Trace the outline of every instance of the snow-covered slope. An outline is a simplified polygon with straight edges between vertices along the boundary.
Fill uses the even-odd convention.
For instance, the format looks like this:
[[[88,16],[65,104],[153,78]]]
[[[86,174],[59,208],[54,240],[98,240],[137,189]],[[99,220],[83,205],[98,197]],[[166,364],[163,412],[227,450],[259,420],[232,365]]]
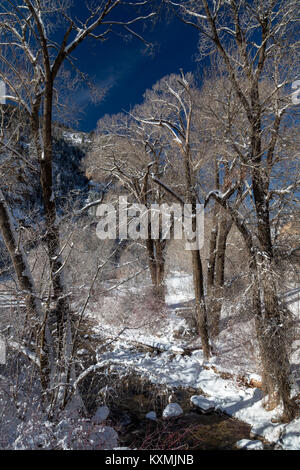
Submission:
[[[174,273],[167,281],[167,299],[170,307],[168,319],[157,334],[143,334],[142,329],[128,329],[118,336],[119,328],[101,324],[98,331],[100,335],[115,336],[114,349],[104,353],[101,348],[99,359],[103,365],[106,362],[116,369],[128,371],[133,370],[145,376],[155,384],[165,384],[172,387],[183,387],[192,388],[199,391],[191,400],[193,404],[203,409],[212,408],[222,411],[252,426],[252,434],[261,436],[270,442],[276,443],[281,449],[300,449],[300,417],[287,424],[273,422],[279,418],[281,410],[277,409],[270,412],[265,410],[263,392],[258,388],[253,388],[244,384],[254,378],[257,383],[261,381],[258,366],[251,360],[251,356],[245,356],[236,368],[232,367],[230,361],[224,368],[224,352],[234,344],[233,336],[240,336],[239,321],[235,322],[236,332],[233,327],[234,323],[226,323],[219,341],[215,346],[220,352],[219,356],[212,357],[208,363],[204,363],[201,348],[193,350],[189,355],[183,353],[187,343],[184,337],[181,341],[174,337],[174,331],[181,323],[184,327],[184,320],[178,318],[176,311],[176,304],[190,299],[192,290],[190,276]],[[293,394],[299,394],[300,376],[297,375],[300,368],[299,344],[292,345],[295,351],[292,360],[294,371],[294,383]],[[138,352],[134,347],[134,341],[160,349],[161,354]],[[291,306],[295,314],[299,316],[300,299],[293,290]],[[223,313],[223,317],[232,316],[233,312],[227,305]],[[221,372],[231,374],[227,379],[223,378]],[[92,316],[99,318],[99,312],[90,312]],[[244,328],[249,331],[251,324],[247,321]],[[242,374],[247,379],[243,384],[240,379]],[[239,355],[243,354],[240,348]]]

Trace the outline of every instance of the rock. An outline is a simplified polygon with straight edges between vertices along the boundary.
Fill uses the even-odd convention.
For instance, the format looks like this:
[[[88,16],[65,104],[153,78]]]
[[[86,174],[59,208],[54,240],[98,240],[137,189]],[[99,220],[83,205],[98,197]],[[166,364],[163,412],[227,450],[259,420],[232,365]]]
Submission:
[[[170,418],[177,417],[183,414],[183,411],[181,407],[178,403],[171,403],[167,405],[167,406],[163,411],[163,418],[167,419]]]
[[[271,425],[265,425],[263,429],[263,435],[264,439],[270,442],[274,442],[279,441],[282,436],[282,434],[284,431],[284,425],[273,425],[269,424]],[[250,434],[250,438],[255,440],[260,436],[262,435],[262,429],[261,425],[257,424],[256,426],[254,425],[251,430]]]
[[[236,443],[236,447],[240,449],[249,450],[264,450],[264,447],[262,442],[258,440],[253,441],[253,440],[242,439]]]
[[[146,418],[152,420],[156,420],[157,418],[156,412],[155,411],[151,411],[146,414]]]
[[[107,419],[108,416],[110,411],[108,407],[106,406],[101,406],[100,408],[99,406],[95,414],[92,419],[92,422],[95,424],[100,424]]]
[[[80,349],[77,351],[77,355],[82,355],[80,356],[84,355],[88,355],[89,353],[90,352],[86,349]]]
[[[206,398],[200,395],[193,395],[190,400],[192,404],[199,408],[205,412],[209,412],[213,410],[214,408],[214,403]]]
[[[276,445],[275,443],[274,450],[283,450],[283,446],[282,445],[277,443]]]
[[[89,436],[89,442],[93,450],[108,450],[113,449],[118,446],[118,434],[114,429],[109,426],[100,426],[92,432]]]

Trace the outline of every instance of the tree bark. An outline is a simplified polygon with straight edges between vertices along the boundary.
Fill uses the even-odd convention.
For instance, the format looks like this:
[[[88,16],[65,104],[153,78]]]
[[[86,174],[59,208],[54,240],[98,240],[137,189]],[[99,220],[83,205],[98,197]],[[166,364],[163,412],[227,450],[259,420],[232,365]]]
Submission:
[[[290,320],[288,310],[285,311],[282,306],[279,306],[276,287],[276,281],[274,277],[272,264],[269,258],[264,256],[258,255],[259,272],[255,282],[254,293],[255,322],[260,350],[260,354],[262,373],[263,387],[268,399],[266,406],[267,410],[272,410],[282,403],[284,409],[283,420],[289,421],[295,417],[296,408],[290,397],[291,388],[290,385],[290,367],[288,349],[288,333]]]
[[[220,323],[221,311],[223,302],[224,290],[225,268],[226,244],[229,233],[232,226],[232,222],[227,220],[226,216],[222,216],[218,224],[218,233],[216,247],[215,272],[214,284],[213,289],[213,294],[214,298],[211,305],[211,312],[212,334],[215,337],[219,335],[220,329]]]
[[[156,263],[156,291],[159,298],[164,301],[165,299],[165,288],[164,284],[165,272],[165,260],[164,251],[166,243],[166,240],[155,240]]]
[[[165,289],[164,285],[165,265],[164,251],[166,240],[155,240],[148,238],[146,242],[148,257],[149,266],[154,295],[159,297],[161,300],[165,300]]]
[[[262,164],[262,137],[261,110],[258,83],[257,79],[252,82],[250,95],[252,112],[251,129],[252,171],[252,183],[257,223],[258,248],[256,266],[258,270],[257,283],[258,292],[256,296],[260,295],[261,305],[260,313],[256,318],[257,333],[259,338],[264,388],[268,396],[267,409],[273,409],[282,402],[284,410],[283,419],[291,420],[295,414],[295,408],[290,398],[290,367],[286,336],[288,325],[286,315],[279,305],[274,271],[273,252],[271,232],[269,203],[267,197],[270,182],[269,175],[265,173]]]
[[[200,249],[198,248],[192,251],[192,259],[193,279],[195,294],[195,313],[199,336],[200,336],[201,340],[204,358],[205,360],[209,359],[211,353],[210,349],[208,331],[208,323],[204,289],[204,281],[202,263]],[[190,147],[187,142],[184,155],[184,159],[186,182],[186,199],[187,203],[191,204],[192,210],[192,230],[196,235],[196,239],[198,242],[197,231],[198,230],[197,223],[197,196],[196,196],[192,179],[192,175],[190,157]],[[191,115],[187,126],[189,130]],[[187,136],[189,136],[189,132],[187,132]]]
[[[216,204],[215,202],[214,212],[212,222],[212,229],[210,234],[209,251],[209,257],[207,271],[207,292],[210,299],[213,294],[213,290],[215,275],[215,270],[216,254],[217,244],[218,228],[217,215]]]
[[[61,352],[64,330],[64,323],[69,311],[69,305],[66,295],[63,277],[63,269],[60,251],[60,239],[59,228],[56,222],[56,207],[54,195],[52,169],[53,165],[52,152],[52,117],[53,95],[53,82],[49,77],[46,88],[44,99],[43,126],[43,147],[40,159],[40,178],[42,190],[45,215],[46,234],[45,239],[47,245],[53,291],[53,297],[55,304],[55,312],[57,320],[57,329],[59,345],[59,349]]]
[[[195,295],[195,307],[196,323],[198,328],[198,332],[200,337],[203,351],[204,359],[209,359],[210,355],[210,350],[208,333],[207,320],[207,315],[204,294],[204,283],[202,265],[200,254],[199,250],[192,250],[192,257],[193,279]]]

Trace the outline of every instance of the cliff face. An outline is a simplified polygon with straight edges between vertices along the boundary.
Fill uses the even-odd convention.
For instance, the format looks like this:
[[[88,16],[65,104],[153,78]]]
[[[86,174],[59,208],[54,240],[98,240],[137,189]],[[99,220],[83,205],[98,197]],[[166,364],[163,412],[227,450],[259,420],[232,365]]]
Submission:
[[[53,166],[54,172],[53,176],[54,180],[55,195],[58,207],[62,210],[66,205],[83,202],[88,195],[89,183],[82,168],[82,162],[89,148],[90,141],[87,133],[73,131],[69,129],[54,128],[54,162]]]
[[[25,227],[33,227],[37,225],[42,225],[43,206],[39,181],[40,176],[38,159],[31,144],[30,126],[26,116],[21,116],[18,110],[6,104],[2,109],[2,135],[0,139],[3,143],[0,147],[0,186],[9,204],[17,225],[21,224]],[[65,126],[55,123],[53,127],[53,173],[54,195],[60,216],[76,205],[81,205],[88,198],[89,185],[81,164],[89,147],[90,140],[88,134],[70,129]],[[0,269],[7,261],[6,251],[0,237]]]

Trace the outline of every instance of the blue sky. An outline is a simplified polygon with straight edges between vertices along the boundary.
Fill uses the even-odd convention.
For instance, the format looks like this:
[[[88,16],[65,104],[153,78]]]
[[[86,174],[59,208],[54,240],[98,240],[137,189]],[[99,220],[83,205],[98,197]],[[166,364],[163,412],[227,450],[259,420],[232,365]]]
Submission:
[[[120,37],[113,35],[104,43],[88,40],[80,46],[75,55],[78,59],[80,70],[89,74],[98,87],[107,89],[105,97],[99,104],[93,104],[85,87],[75,93],[73,99],[83,112],[78,128],[82,130],[89,131],[95,128],[98,120],[106,113],[113,114],[124,110],[128,110],[137,103],[142,102],[143,93],[162,77],[171,73],[177,73],[181,67],[185,72],[194,71],[199,67],[195,60],[197,54],[198,34],[196,30],[181,23],[178,19],[174,18],[170,22],[161,21],[154,27],[149,28],[143,33],[148,42],[156,43],[154,55],[144,54],[145,46],[136,39],[126,42]]]

